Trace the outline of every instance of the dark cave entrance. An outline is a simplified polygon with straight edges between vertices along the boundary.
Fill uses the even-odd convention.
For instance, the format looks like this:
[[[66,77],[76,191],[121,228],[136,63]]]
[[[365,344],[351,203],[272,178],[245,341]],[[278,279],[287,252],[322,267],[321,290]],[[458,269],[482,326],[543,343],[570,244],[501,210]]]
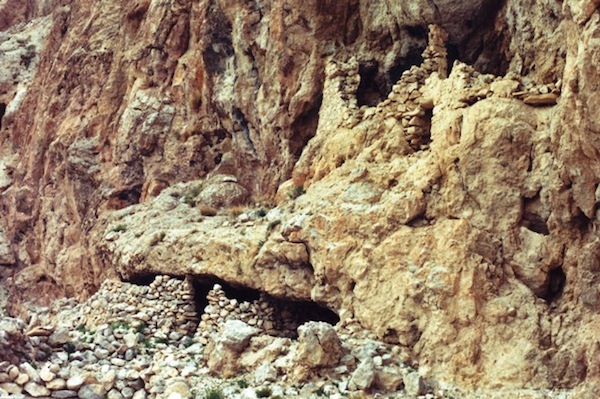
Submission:
[[[409,69],[413,66],[419,66],[423,61],[422,53],[426,46],[426,40],[427,34],[425,30],[422,46],[411,48],[406,55],[397,57],[392,66],[386,69],[375,60],[369,60],[360,62],[359,67],[360,83],[356,95],[358,106],[375,106],[387,98],[391,91],[393,86],[401,77],[403,72]],[[422,32],[420,31],[414,35],[422,36]]]
[[[221,286],[226,298],[222,298],[219,302],[220,311],[227,306],[231,300],[235,300],[240,308],[250,307],[244,312],[251,313],[258,309],[259,315],[263,312],[264,322],[273,326],[265,329],[267,334],[297,338],[297,327],[309,321],[320,321],[335,325],[340,321],[339,316],[331,310],[312,301],[299,301],[280,298],[276,298],[258,290],[231,284],[214,276],[192,277],[196,310],[200,319],[209,304],[207,296],[216,283]],[[236,315],[231,319],[239,319]]]
[[[157,276],[157,274],[154,274],[150,273],[148,274],[142,274],[136,275],[127,280],[129,283],[140,286],[149,286],[154,280]]]
[[[542,298],[549,304],[559,299],[562,295],[566,281],[566,276],[561,266],[556,268],[551,270],[548,275],[548,285],[545,292],[540,295],[541,299]]]
[[[262,319],[264,332],[270,335],[293,338],[297,338],[297,328],[304,323],[311,321],[320,321],[335,325],[340,321],[339,316],[333,311],[313,301],[300,301],[274,297],[259,290],[232,284],[214,276],[207,275],[203,276],[188,276],[192,286],[196,314],[200,321],[210,304],[213,312],[213,320],[215,314],[221,314],[225,309],[231,313],[225,319],[237,319],[245,321],[252,318]],[[153,273],[147,273],[132,276],[127,282],[140,286],[150,286],[158,275]],[[222,288],[223,297],[210,303],[207,297],[215,284],[219,284]],[[232,302],[236,303],[236,312],[231,312]],[[184,279],[179,276],[170,276],[169,278]]]
[[[2,127],[2,120],[5,114],[6,110],[6,104],[2,103],[0,103],[0,130]]]

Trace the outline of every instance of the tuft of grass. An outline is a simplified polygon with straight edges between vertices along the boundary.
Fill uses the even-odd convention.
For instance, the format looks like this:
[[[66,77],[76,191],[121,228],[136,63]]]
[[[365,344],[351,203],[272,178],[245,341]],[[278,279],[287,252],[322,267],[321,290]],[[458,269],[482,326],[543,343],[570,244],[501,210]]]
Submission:
[[[291,199],[295,199],[304,194],[305,194],[305,190],[303,186],[301,185],[299,186],[295,186],[293,190],[290,194],[290,197]]]
[[[111,323],[111,325],[110,325],[113,331],[119,329],[129,330],[130,328],[130,326],[128,322],[121,320],[116,320]]]
[[[216,208],[210,206],[204,205],[200,205],[198,209],[203,216],[216,216],[218,211],[217,210]]]
[[[68,343],[64,344],[64,348],[67,353],[70,354],[74,353],[76,350],[76,348],[73,342],[66,342]]]
[[[123,232],[127,231],[127,227],[126,225],[121,223],[122,224],[117,224],[116,226],[111,229],[110,228],[110,232]]]
[[[269,387],[264,387],[255,391],[257,397],[262,398],[269,398],[272,394],[272,389]]]
[[[78,331],[83,334],[87,334],[89,332],[85,326],[84,325],[80,325],[82,326],[77,327],[77,331]]]
[[[249,384],[248,383],[245,379],[239,379],[241,380],[237,380],[236,383],[237,384],[239,388],[243,389],[248,388]]]
[[[246,211],[246,206],[242,205],[233,205],[235,206],[231,206],[227,211],[227,212],[230,216],[237,217]]]
[[[139,321],[135,326],[135,331],[139,333],[144,333],[144,331],[146,328],[146,323],[143,321]]]
[[[221,388],[215,387],[211,388],[210,388],[205,391],[202,397],[204,399],[225,399],[225,396]]]

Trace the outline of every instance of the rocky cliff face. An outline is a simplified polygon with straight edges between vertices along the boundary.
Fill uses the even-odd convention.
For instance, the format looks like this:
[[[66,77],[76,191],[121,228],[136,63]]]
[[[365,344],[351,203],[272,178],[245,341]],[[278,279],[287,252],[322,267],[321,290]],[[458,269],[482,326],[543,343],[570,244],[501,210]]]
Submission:
[[[0,1],[0,80],[1,186],[0,275],[13,294],[13,313],[22,300],[91,295],[109,274],[136,280],[155,274],[187,275],[197,279],[217,279],[282,298],[317,302],[336,312],[344,323],[352,319],[402,350],[423,372],[468,387],[574,388],[593,398],[600,372],[595,334],[600,324],[598,281],[600,239],[597,232],[600,172],[599,156],[600,15],[598,1],[471,1],[458,4],[448,1],[309,1],[300,5],[291,1],[160,0],[150,1],[44,2]]]

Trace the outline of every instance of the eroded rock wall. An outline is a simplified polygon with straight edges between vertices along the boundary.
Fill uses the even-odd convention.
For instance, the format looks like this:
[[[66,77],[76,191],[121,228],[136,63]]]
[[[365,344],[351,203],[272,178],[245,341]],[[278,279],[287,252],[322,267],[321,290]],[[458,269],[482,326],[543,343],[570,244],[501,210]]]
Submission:
[[[582,394],[592,392],[599,374],[594,333],[598,328],[598,280],[597,189],[600,176],[597,157],[600,14],[597,1],[533,2],[396,2],[351,0],[331,2],[151,1],[123,3],[106,0],[91,4],[62,1],[51,6],[33,2],[3,20],[7,32],[24,32],[36,24],[49,28],[25,55],[28,71],[2,81],[1,206],[5,240],[1,243],[4,279],[13,289],[13,305],[24,299],[91,294],[107,275],[117,273],[124,279],[149,274],[212,276],[281,297],[317,301],[401,348],[423,372],[466,386],[581,387]],[[224,192],[237,195],[235,203],[225,200]],[[427,36],[431,22],[442,27]],[[15,48],[27,50],[26,40]]]

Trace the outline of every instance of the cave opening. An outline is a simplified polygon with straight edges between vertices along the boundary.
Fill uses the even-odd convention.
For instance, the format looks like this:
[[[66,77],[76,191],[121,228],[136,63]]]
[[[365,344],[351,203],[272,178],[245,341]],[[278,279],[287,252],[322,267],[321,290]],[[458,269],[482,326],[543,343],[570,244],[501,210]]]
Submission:
[[[290,153],[297,159],[299,159],[302,152],[310,140],[315,136],[317,129],[319,118],[319,112],[322,102],[322,95],[320,95],[305,112],[301,113],[292,123],[292,135],[289,146],[290,148]],[[322,92],[322,86],[319,91]]]
[[[260,295],[258,291],[239,286],[232,285],[227,283],[223,280],[213,276],[193,277],[191,281],[194,293],[194,298],[197,312],[200,316],[209,303],[207,297],[209,293],[213,288],[215,284],[221,285],[226,294],[229,299],[236,299],[240,302],[250,302],[258,300]]]
[[[548,278],[548,283],[547,287],[545,291],[540,297],[542,298],[549,304],[559,299],[562,295],[566,281],[566,276],[561,266],[556,268],[549,271]]]
[[[457,40],[450,39],[447,45],[448,53],[448,64],[450,68],[457,59],[471,66],[480,73],[504,76],[507,72],[510,64],[510,60],[508,55],[509,31],[508,27],[501,29],[496,29],[496,21],[499,14],[505,5],[506,0],[499,1],[488,1],[486,5],[474,19],[467,19],[464,23],[465,36]]]
[[[125,206],[136,204],[138,204],[141,197],[142,185],[136,185],[130,189],[122,190],[117,193],[117,197],[121,202],[126,204]]]
[[[546,235],[550,235],[549,229],[547,225],[546,218],[542,217],[541,212],[542,206],[539,191],[533,198],[523,198],[523,214],[521,220],[521,225],[531,231],[539,234]]]
[[[403,55],[396,58],[390,67],[385,67],[375,60],[367,60],[359,63],[359,69],[360,81],[356,96],[358,106],[375,106],[387,98],[391,91],[394,84],[396,84],[401,77],[403,72],[410,69],[413,66],[418,66],[422,64],[423,60],[422,53],[426,46],[426,41],[422,39],[422,44],[418,46],[413,46]]]
[[[127,280],[129,283],[140,286],[148,286],[153,282],[157,275],[158,274],[152,273],[147,273],[145,274],[138,274],[133,276]]]
[[[191,279],[194,295],[196,311],[200,319],[206,320],[214,320],[221,316],[223,322],[228,319],[237,319],[262,328],[268,335],[297,338],[297,327],[309,321],[320,321],[335,325],[340,321],[339,316],[331,310],[317,303],[310,301],[301,301],[274,297],[256,289],[232,284],[213,276],[196,276]],[[221,290],[215,290],[215,284],[219,285]]]
[[[0,103],[0,131],[2,127],[2,120],[5,114],[6,110],[6,104],[4,103]]]

